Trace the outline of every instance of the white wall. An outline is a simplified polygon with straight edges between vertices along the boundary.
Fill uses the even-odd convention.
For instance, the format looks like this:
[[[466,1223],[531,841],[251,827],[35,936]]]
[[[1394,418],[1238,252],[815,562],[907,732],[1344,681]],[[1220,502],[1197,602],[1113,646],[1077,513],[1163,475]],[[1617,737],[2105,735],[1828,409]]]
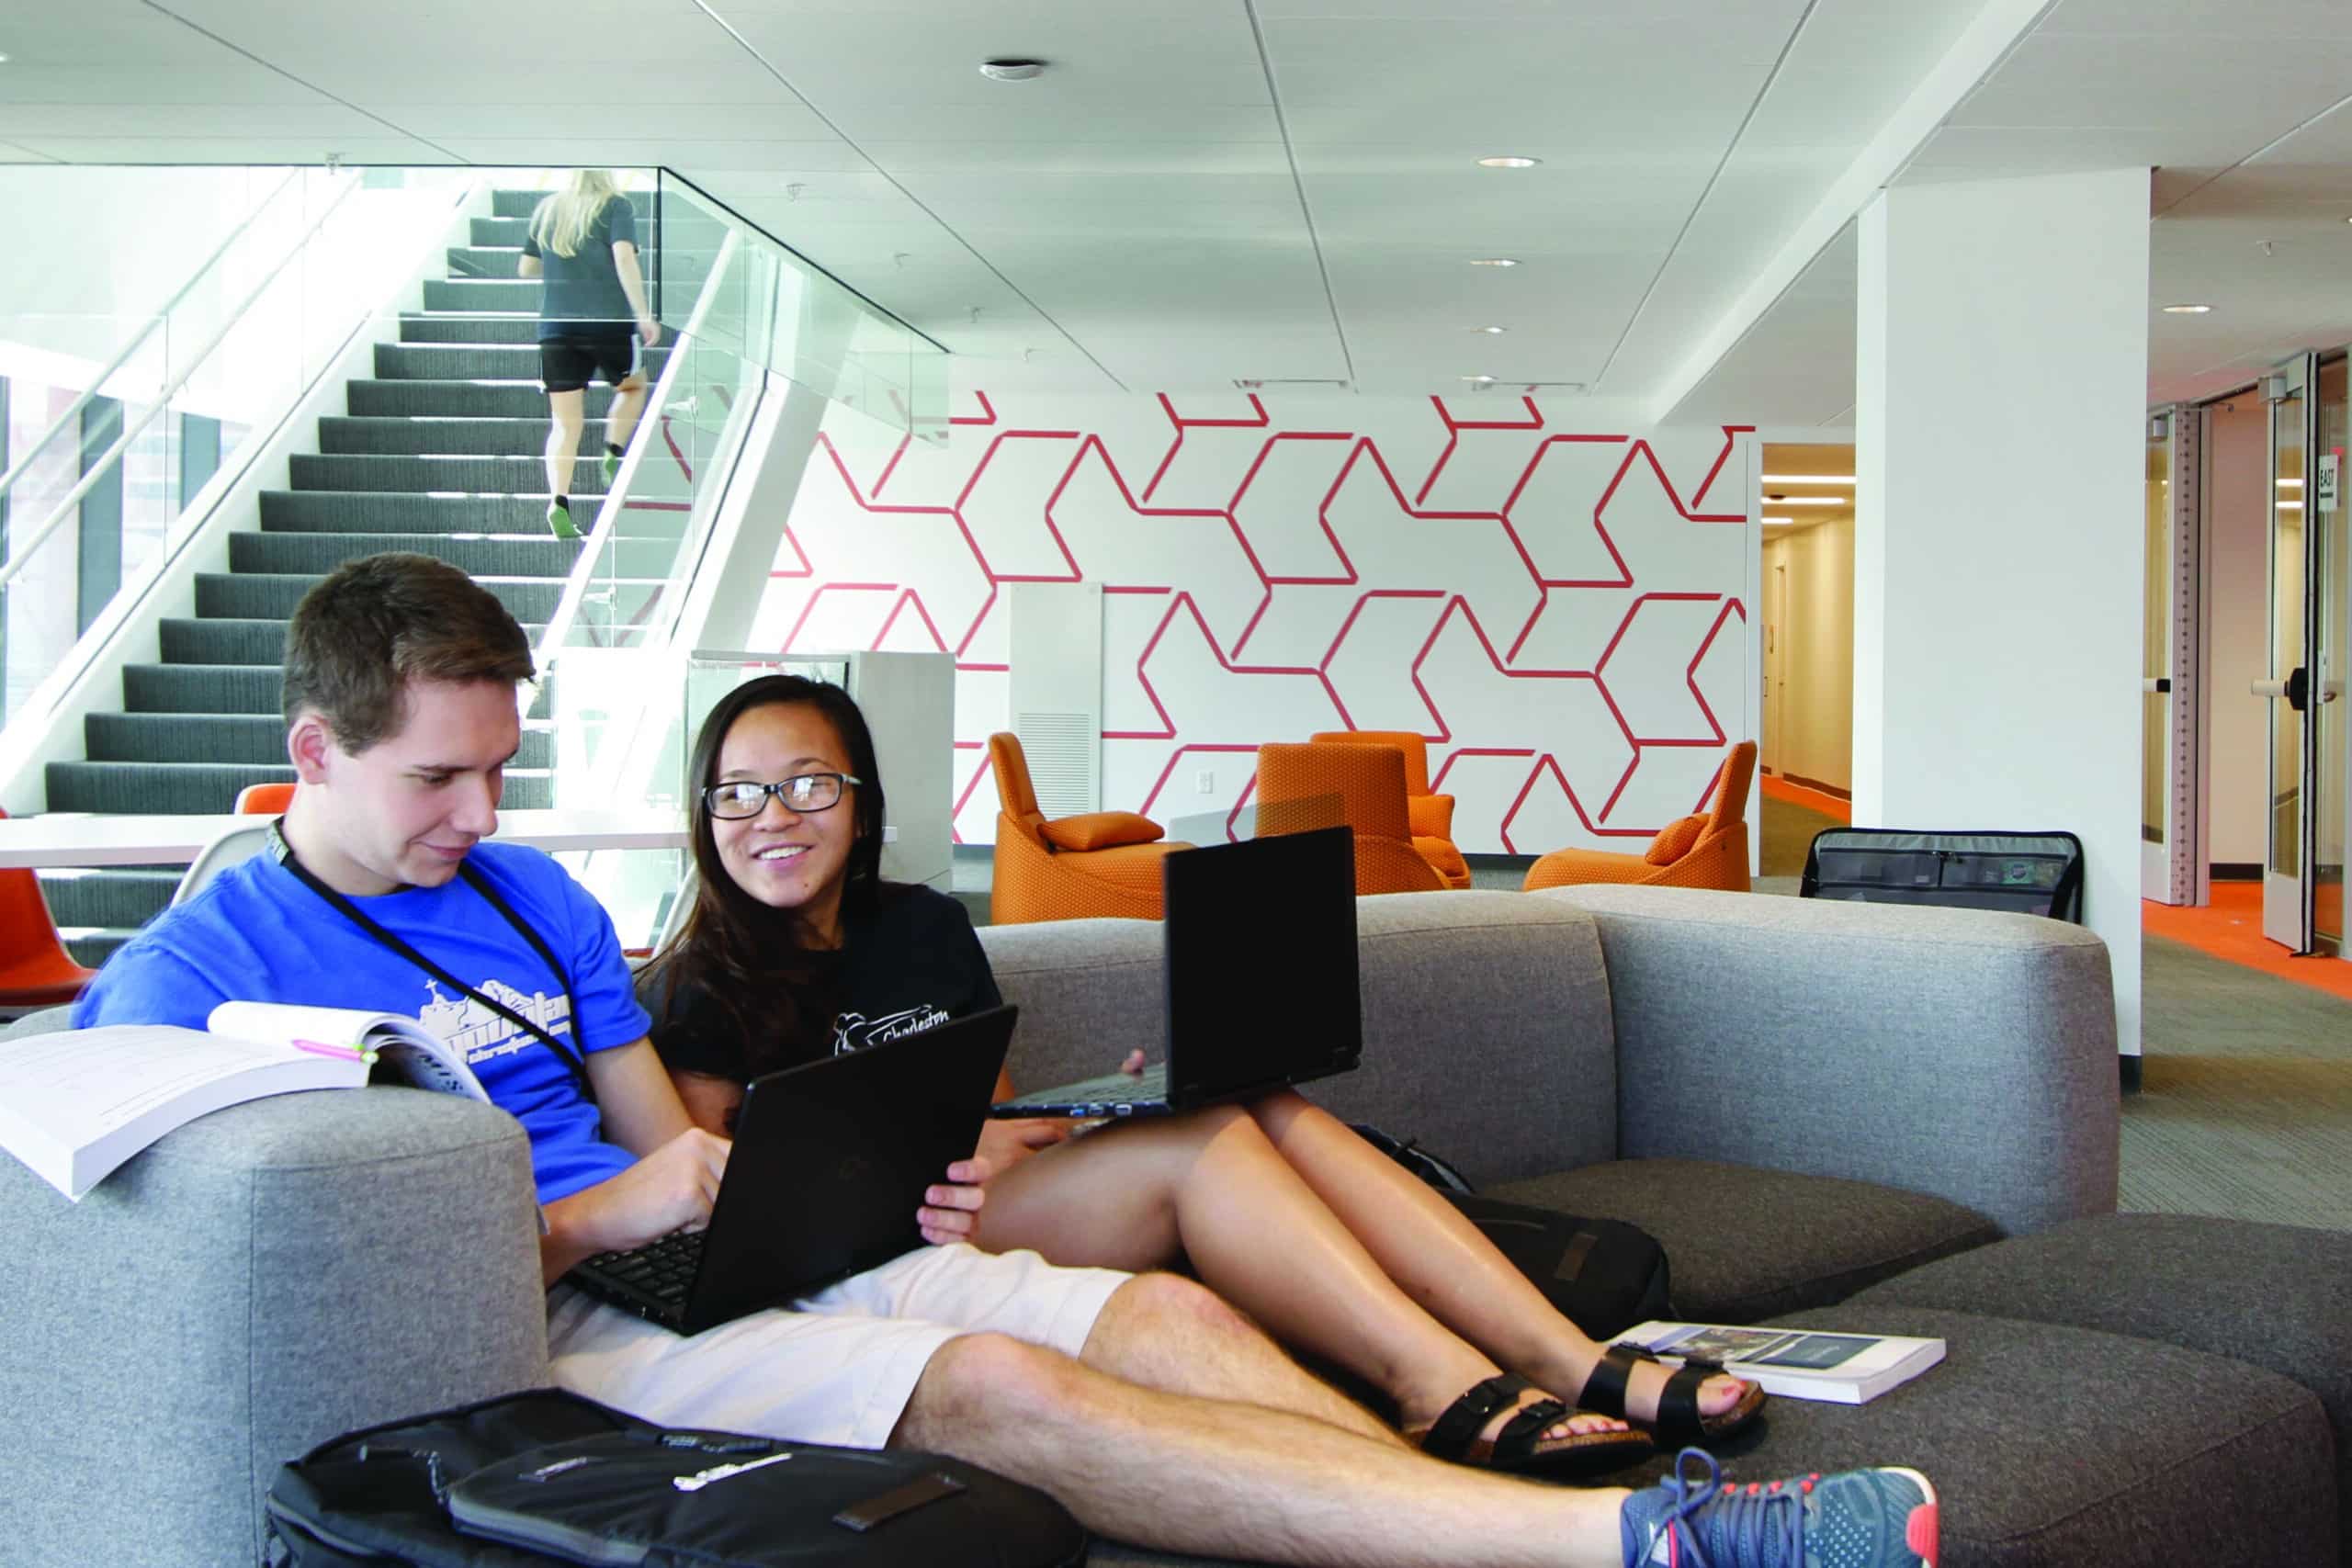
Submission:
[[[2109,946],[2121,1048],[2139,1051],[2142,660],[2149,174],[2140,170],[1898,187],[1880,194],[1860,217],[1854,765],[1855,820],[1920,829],[2068,829],[2082,838],[2086,862],[2086,922]]]
[[[2209,863],[2259,864],[2267,854],[2267,701],[2251,694],[2248,682],[2268,677],[2267,546],[2269,473],[2267,410],[2259,398],[2248,391],[2211,411],[2207,431],[2207,556],[2208,717]]]
[[[1764,547],[1766,573],[1784,569],[1785,611],[1777,634],[1785,639],[1781,660],[1787,682],[1771,764],[1777,773],[1849,791],[1852,784],[1854,531],[1851,519],[1769,533]]]
[[[1431,773],[1456,800],[1455,839],[1465,851],[1532,853],[1572,843],[1634,850],[1707,795],[1724,750],[1748,728],[1747,430],[1654,431],[1628,423],[1629,410],[1578,400],[1224,397],[990,398],[984,385],[959,392],[947,446],[902,446],[852,414],[831,418],[798,496],[756,626],[752,648],[945,649],[958,657],[956,830],[967,843],[992,838],[996,803],[983,741],[1007,723],[1006,583],[1080,580],[1103,585],[1102,806],[1168,819],[1227,808],[1248,799],[1257,745],[1336,728],[1410,728],[1429,737]]]

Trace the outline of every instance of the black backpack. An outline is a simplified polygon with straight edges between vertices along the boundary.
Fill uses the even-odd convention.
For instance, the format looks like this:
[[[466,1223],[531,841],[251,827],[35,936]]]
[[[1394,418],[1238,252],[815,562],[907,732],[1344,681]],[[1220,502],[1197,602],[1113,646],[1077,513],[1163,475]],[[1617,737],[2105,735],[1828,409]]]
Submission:
[[[1671,1320],[1668,1260],[1661,1245],[1646,1232],[1625,1221],[1573,1215],[1478,1195],[1455,1167],[1409,1140],[1401,1141],[1367,1124],[1355,1124],[1354,1131],[1441,1193],[1460,1210],[1555,1306],[1590,1338],[1604,1341],[1645,1321]]]
[[[568,1392],[540,1389],[340,1436],[282,1467],[266,1497],[270,1568],[540,1568],[552,1563],[628,1564],[663,1568],[1059,1568],[1086,1562],[1088,1535],[1069,1514],[1046,1495],[956,1460],[916,1452],[854,1450],[656,1427]]]

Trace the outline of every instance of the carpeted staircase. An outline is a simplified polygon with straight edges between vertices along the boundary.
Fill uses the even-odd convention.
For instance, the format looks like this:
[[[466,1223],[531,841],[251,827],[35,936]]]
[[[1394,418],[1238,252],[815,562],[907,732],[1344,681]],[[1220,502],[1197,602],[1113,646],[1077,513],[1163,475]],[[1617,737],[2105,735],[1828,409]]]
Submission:
[[[448,277],[424,283],[424,310],[401,315],[399,341],[376,347],[373,378],[348,382],[345,416],[320,418],[316,453],[292,457],[289,490],[261,494],[257,530],[230,535],[230,571],[197,578],[195,617],[160,623],[161,662],[125,668],[121,710],[85,720],[85,761],[47,765],[49,810],[108,813],[226,813],[244,785],[289,779],[279,703],[285,624],[304,592],[345,560],[385,550],[416,550],[456,563],[497,594],[537,644],[582,547],[549,536],[542,450],[548,425],[535,340],[539,284],[515,276],[527,218],[541,192],[499,191],[491,218],[471,220],[471,244],[447,252]],[[179,869],[42,872],[51,913],[79,961],[95,966],[167,902]],[[504,805],[519,808],[550,805],[553,749],[542,696],[505,778]],[[605,489],[598,468],[611,390],[598,384],[587,391],[587,422],[571,491],[584,530]],[[670,544],[645,540],[642,570],[656,578],[668,570]],[[651,197],[636,197],[649,273],[652,270]],[[658,378],[671,347],[668,341],[647,355],[648,376]],[[621,545],[616,570],[634,576],[633,548]]]

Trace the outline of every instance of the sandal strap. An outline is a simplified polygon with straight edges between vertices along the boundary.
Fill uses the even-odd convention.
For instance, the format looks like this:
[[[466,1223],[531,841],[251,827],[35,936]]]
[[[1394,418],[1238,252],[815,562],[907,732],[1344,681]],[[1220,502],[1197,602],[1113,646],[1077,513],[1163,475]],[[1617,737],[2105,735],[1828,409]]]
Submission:
[[[1546,1428],[1566,1418],[1570,1413],[1567,1406],[1555,1399],[1544,1399],[1522,1407],[1497,1436],[1492,1446],[1493,1454],[1498,1460],[1508,1462],[1522,1461],[1533,1454],[1538,1440]]]
[[[1698,1403],[1698,1391],[1708,1379],[1720,1374],[1721,1368],[1713,1364],[1692,1362],[1671,1373],[1659,1395],[1656,1427],[1660,1435],[1677,1441],[1699,1442],[1704,1434],[1704,1420]]]
[[[1630,1376],[1634,1368],[1645,1361],[1655,1361],[1657,1358],[1642,1347],[1623,1344],[1607,1346],[1576,1400],[1577,1407],[1600,1415],[1621,1417],[1625,1416],[1625,1397]]]
[[[1531,1386],[1524,1379],[1509,1374],[1498,1374],[1473,1386],[1453,1403],[1419,1440],[1422,1450],[1441,1460],[1458,1461],[1478,1439],[1488,1420]]]

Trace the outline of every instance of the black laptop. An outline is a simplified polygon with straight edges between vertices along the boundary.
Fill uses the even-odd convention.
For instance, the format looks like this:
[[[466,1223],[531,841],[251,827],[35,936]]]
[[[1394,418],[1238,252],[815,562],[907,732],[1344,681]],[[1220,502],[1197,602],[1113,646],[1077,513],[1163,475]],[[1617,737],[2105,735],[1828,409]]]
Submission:
[[[725,1175],[707,1229],[586,1259],[565,1277],[582,1290],[682,1334],[692,1334],[799,1296],[923,1245],[915,1216],[927,1187],[944,1180],[948,1164],[970,1156],[1012,1033],[1018,1009],[1002,1006],[895,1040],[757,1078],[746,1089]]]
[[[1362,1049],[1352,833],[1344,826],[1178,852],[1164,858],[1166,1057],[1138,1077],[1117,1073],[1023,1095],[990,1107],[992,1117],[1139,1117],[1182,1112],[1354,1069]]]

